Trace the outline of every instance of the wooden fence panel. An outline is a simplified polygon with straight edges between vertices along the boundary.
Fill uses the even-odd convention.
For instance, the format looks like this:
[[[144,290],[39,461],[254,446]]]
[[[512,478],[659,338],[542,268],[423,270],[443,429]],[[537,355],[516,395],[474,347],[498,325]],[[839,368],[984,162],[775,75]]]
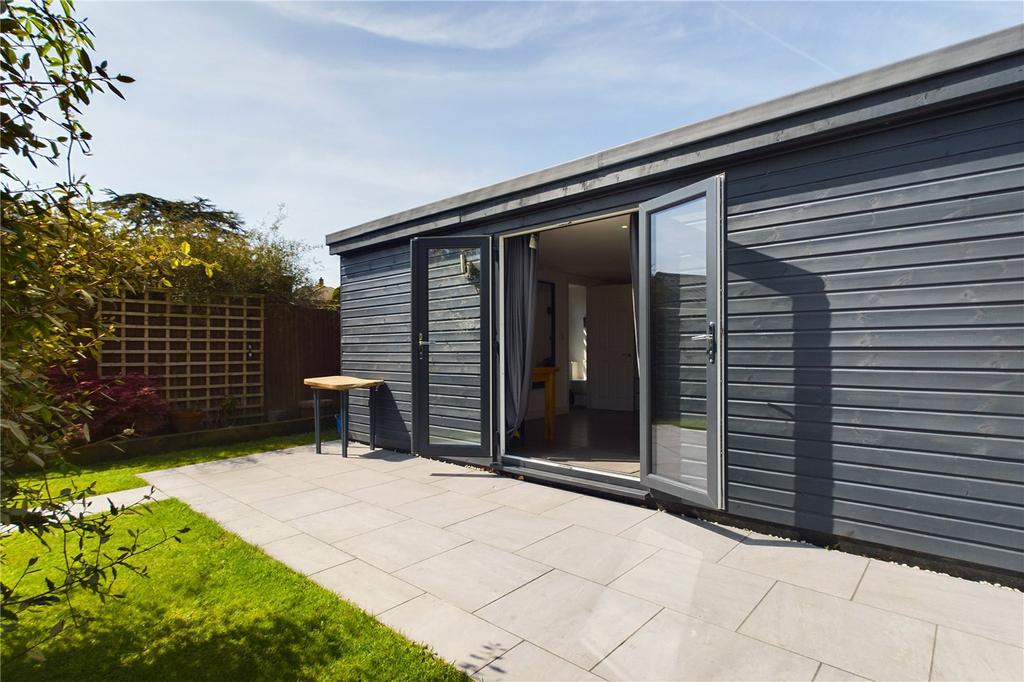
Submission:
[[[334,375],[339,372],[340,354],[340,317],[337,309],[300,307],[278,304],[267,304],[265,324],[266,355],[264,362],[265,386],[265,406],[267,410],[283,410],[294,416],[300,401],[312,399],[312,392],[301,384],[304,377]]]
[[[103,341],[98,367],[100,376],[117,376],[127,374],[144,374],[160,384],[164,398],[175,408],[201,409],[207,411],[229,410],[234,419],[261,420],[264,413],[264,396],[263,299],[258,296],[233,296],[203,304],[171,301],[165,292],[146,292],[141,294],[102,299],[99,311],[103,320],[114,325],[114,333]]]

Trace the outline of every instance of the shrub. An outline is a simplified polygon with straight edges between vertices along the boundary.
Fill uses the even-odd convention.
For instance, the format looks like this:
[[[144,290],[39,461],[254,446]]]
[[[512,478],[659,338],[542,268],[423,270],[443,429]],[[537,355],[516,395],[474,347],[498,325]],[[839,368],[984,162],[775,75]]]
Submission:
[[[168,425],[169,409],[168,403],[160,396],[158,383],[141,373],[109,378],[99,377],[92,373],[66,373],[60,370],[50,370],[51,382],[57,395],[65,401],[84,400],[94,407],[87,424],[87,430],[81,427],[72,436],[72,440],[79,443],[91,440],[99,440],[120,435],[152,435],[166,430]]]

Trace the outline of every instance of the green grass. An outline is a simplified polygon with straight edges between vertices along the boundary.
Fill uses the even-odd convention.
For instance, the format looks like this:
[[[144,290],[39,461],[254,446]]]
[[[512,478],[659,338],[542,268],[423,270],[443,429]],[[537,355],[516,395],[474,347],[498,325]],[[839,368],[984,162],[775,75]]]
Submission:
[[[0,649],[4,682],[35,680],[239,680],[467,680],[458,670],[376,621],[372,617],[282,565],[175,500],[149,504],[150,514],[123,517],[115,520],[116,536],[109,546],[118,547],[130,528],[143,529],[144,537],[160,538],[160,529],[192,528],[181,544],[166,543],[138,561],[149,568],[148,579],[119,571],[118,590],[128,597],[102,605],[95,597],[81,592],[74,599],[91,621],[69,630],[37,649],[46,659],[40,662],[13,655],[39,639],[54,622],[54,613],[24,612],[20,628],[4,635]],[[0,550],[4,557],[4,582],[40,548],[34,538],[21,535],[0,539]],[[59,557],[54,553],[41,558],[39,566],[52,567]],[[29,577],[42,585],[42,574]]]
[[[226,446],[212,446],[72,467],[65,473],[57,471],[50,472],[48,478],[50,490],[60,490],[66,487],[84,488],[94,482],[95,494],[103,494],[149,485],[138,474],[150,471],[227,458],[314,443],[313,433],[305,433],[245,442]],[[41,478],[43,474],[31,473],[18,478],[25,481]]]

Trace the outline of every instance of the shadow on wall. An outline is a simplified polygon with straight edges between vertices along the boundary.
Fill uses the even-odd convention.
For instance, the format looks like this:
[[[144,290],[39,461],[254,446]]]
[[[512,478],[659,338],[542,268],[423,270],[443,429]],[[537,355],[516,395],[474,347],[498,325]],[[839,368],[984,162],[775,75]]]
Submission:
[[[780,368],[782,377],[791,370],[791,381],[781,379],[766,390],[777,394],[791,388],[792,398],[780,404],[769,397],[752,413],[761,419],[782,420],[777,431],[766,431],[765,435],[773,435],[790,440],[792,457],[792,526],[828,533],[835,533],[834,445],[833,440],[831,318],[830,304],[822,278],[789,262],[777,260],[729,240],[726,253],[726,271],[766,290],[765,295],[777,294],[788,297],[790,305],[763,311],[772,314],[754,318],[751,329],[764,333],[750,336],[752,342],[744,349],[750,352],[775,352],[780,359],[772,364],[764,360],[736,364],[753,367],[742,380],[758,384],[758,368],[768,366]],[[791,314],[790,329],[771,323],[771,317]],[[773,338],[788,333],[793,337],[789,347],[773,345]],[[734,416],[729,401],[727,380],[726,416]],[[790,354],[787,362],[780,361],[786,351]],[[727,429],[726,453],[730,448]],[[735,354],[730,344],[729,356]],[[730,342],[736,337],[730,332]],[[776,487],[769,481],[766,487]]]

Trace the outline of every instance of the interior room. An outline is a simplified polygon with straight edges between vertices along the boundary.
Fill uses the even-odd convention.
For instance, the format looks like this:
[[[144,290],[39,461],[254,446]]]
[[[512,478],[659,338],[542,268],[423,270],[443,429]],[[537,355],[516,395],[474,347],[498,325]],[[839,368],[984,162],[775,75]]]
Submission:
[[[639,410],[631,264],[630,215],[620,215],[535,233],[529,245],[536,250],[536,282],[532,342],[532,373],[524,422],[507,437],[506,454],[541,459],[566,465],[628,476],[639,476]]]

